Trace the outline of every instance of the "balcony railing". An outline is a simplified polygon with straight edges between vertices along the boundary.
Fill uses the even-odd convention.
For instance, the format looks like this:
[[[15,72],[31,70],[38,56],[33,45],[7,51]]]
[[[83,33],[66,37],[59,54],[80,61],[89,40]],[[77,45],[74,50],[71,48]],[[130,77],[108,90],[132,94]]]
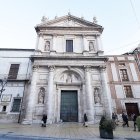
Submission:
[[[29,74],[19,74],[16,76],[11,76],[7,74],[0,74],[0,79],[4,79],[13,80],[29,80],[31,75]]]

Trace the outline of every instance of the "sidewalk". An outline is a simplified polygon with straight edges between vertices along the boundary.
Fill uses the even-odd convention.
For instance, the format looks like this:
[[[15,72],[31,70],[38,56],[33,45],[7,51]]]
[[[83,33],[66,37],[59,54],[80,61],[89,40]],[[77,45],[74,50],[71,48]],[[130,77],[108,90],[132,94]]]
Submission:
[[[4,134],[28,136],[34,136],[42,138],[45,137],[52,138],[56,138],[65,139],[63,138],[72,139],[88,140],[95,139],[100,139],[99,134],[99,129],[97,124],[95,125],[90,125],[87,127],[83,127],[82,124],[78,123],[67,123],[57,124],[47,125],[45,128],[40,126],[39,124],[27,125],[23,125],[16,123],[8,124],[0,123],[0,134]],[[135,140],[140,140],[140,132],[136,131],[137,132],[133,131],[132,123],[131,125],[130,123],[130,127],[124,127],[118,126],[114,132],[114,139],[120,139]]]

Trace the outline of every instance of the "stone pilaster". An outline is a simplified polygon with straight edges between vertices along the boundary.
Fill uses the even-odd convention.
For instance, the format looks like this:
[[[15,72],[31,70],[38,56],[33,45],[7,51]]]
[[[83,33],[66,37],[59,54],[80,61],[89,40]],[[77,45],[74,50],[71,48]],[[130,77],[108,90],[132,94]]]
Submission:
[[[102,49],[102,44],[101,39],[99,35],[97,35],[96,38],[96,42],[98,50],[102,51],[103,47]]]
[[[89,52],[88,51],[88,50],[86,42],[86,35],[82,35],[83,43],[83,53]]]
[[[96,43],[98,51],[98,55],[101,56],[103,55],[103,50],[102,43],[100,35],[97,35],[96,38]]]
[[[88,117],[88,121],[93,122],[94,122],[94,105],[93,107],[94,102],[93,97],[93,92],[92,94],[93,90],[92,92],[91,80],[90,71],[89,73],[90,68],[89,67],[85,67],[85,82],[86,94],[85,92],[86,96],[85,94],[86,102],[86,112],[84,113],[86,113]]]
[[[50,66],[49,69],[48,85],[47,92],[47,96],[48,94],[46,103],[47,111],[47,115],[48,117],[47,122],[50,124],[54,122],[54,93],[53,88],[54,84],[53,86],[54,82],[53,83],[54,75],[54,66]]]
[[[28,100],[26,109],[26,113],[25,118],[23,122],[23,124],[32,124],[35,106],[36,97],[37,97],[36,89],[36,85],[38,76],[38,72],[39,66],[34,65],[33,68],[32,75],[31,84],[30,91],[28,96]]]
[[[103,99],[104,111],[106,112],[104,112],[107,117],[110,118],[111,118],[112,113],[111,102],[111,95],[108,85],[108,81],[106,72],[106,68],[104,67],[100,67],[100,71],[102,84],[102,89]]]

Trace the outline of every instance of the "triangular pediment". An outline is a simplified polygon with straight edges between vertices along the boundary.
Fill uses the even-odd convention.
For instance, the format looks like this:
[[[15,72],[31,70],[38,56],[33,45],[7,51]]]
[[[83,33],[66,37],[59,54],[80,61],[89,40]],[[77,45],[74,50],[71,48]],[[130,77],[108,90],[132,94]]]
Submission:
[[[55,27],[53,26],[58,27],[87,27],[87,26],[72,19],[70,20],[68,19],[64,19],[66,20],[55,22],[57,23],[48,24],[48,26]]]
[[[44,22],[36,26],[37,27],[90,27],[101,28],[102,30],[102,26],[99,25],[92,22],[90,22],[82,18],[79,18],[72,15],[68,15],[61,17],[53,19],[53,20],[44,21]]]

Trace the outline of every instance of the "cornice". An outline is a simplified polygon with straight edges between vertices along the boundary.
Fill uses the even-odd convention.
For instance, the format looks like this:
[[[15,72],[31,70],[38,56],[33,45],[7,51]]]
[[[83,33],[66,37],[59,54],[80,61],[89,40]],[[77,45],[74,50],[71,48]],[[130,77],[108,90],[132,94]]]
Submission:
[[[97,57],[99,56],[92,56],[94,57],[90,56],[49,56],[51,55],[47,56],[37,55],[32,55],[30,59],[33,60],[89,60],[96,61],[94,60],[104,61],[104,62],[108,61],[108,58],[103,56]]]

